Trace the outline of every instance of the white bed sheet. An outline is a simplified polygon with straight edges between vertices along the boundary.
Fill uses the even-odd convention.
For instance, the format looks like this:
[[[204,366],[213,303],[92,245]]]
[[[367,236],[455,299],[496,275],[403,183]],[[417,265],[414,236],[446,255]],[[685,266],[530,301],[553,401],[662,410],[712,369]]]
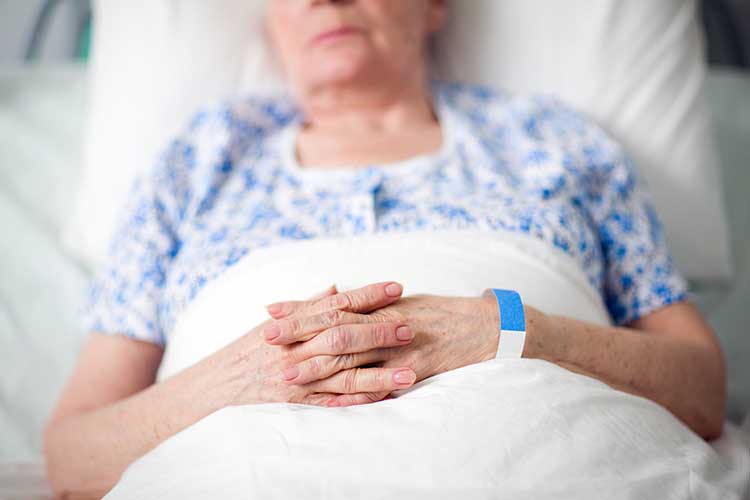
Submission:
[[[502,494],[510,498],[598,499],[605,490],[607,499],[662,499],[667,498],[740,499],[750,479],[750,449],[744,437],[729,427],[722,447],[713,449],[666,410],[652,401],[612,389],[603,383],[540,360],[516,359],[481,362],[429,378],[392,400],[342,410],[300,405],[272,404],[223,409],[173,437],[131,465],[107,499],[180,500],[207,498],[393,498],[494,498]],[[346,238],[308,240],[259,249],[246,256],[203,289],[178,318],[160,369],[160,378],[175,374],[228,344],[268,318],[264,303],[283,300],[291,286],[298,297],[308,296],[334,281],[344,290],[360,287],[385,275],[404,284],[404,294],[479,296],[488,281],[518,290],[526,303],[551,314],[560,314],[602,325],[610,322],[601,298],[571,257],[540,240],[522,234],[461,230],[446,230],[415,233],[385,233]]]
[[[540,360],[492,360],[438,375],[421,383],[399,397],[371,405],[346,408],[321,408],[302,405],[272,404],[225,408],[168,440],[133,464],[105,500],[199,500],[207,498],[254,499],[324,498],[330,500],[403,498],[432,500],[465,498],[482,499],[633,500],[741,500],[750,478],[750,453],[743,437],[731,427],[712,448],[680,424],[670,413],[650,401],[613,390],[604,384]]]

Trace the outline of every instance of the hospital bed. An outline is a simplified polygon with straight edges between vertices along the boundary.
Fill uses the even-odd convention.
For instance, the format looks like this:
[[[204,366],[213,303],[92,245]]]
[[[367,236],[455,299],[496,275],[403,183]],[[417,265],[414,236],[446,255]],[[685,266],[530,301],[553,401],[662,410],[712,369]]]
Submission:
[[[2,69],[0,73],[0,457],[5,466],[0,471],[0,498],[11,493],[3,490],[3,474],[26,477],[25,492],[44,487],[39,463],[42,444],[41,430],[57,395],[68,374],[84,336],[76,321],[75,310],[84,297],[90,270],[64,249],[59,228],[71,212],[71,196],[79,171],[81,138],[86,107],[87,68],[83,65],[65,64]],[[728,70],[714,70],[709,79],[708,90],[721,155],[736,274],[730,285],[697,287],[696,298],[723,342],[729,365],[729,417],[740,426],[744,420],[749,434],[750,424],[746,416],[750,407],[750,350],[747,314],[750,298],[750,160],[750,74]]]
[[[87,106],[87,67],[82,64],[46,64],[0,68],[0,498],[43,498],[48,494],[41,465],[42,429],[54,401],[70,371],[86,332],[81,331],[74,313],[84,298],[91,269],[65,248],[61,227],[72,214],[74,190],[81,173],[81,145]],[[750,343],[746,316],[750,300],[750,158],[750,72],[716,69],[710,75],[707,88],[722,164],[735,274],[730,283],[718,284],[694,283],[695,298],[722,340],[729,367],[729,419],[750,434]]]

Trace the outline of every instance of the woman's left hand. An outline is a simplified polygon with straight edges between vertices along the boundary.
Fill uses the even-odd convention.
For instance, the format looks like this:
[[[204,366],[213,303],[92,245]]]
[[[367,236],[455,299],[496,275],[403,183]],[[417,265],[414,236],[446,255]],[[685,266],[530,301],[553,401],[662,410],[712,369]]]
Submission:
[[[304,321],[297,321],[294,314],[304,306],[309,308],[309,303],[292,301],[276,303],[268,308],[282,334],[268,343],[276,345],[288,345],[300,342],[314,342],[316,337],[330,337],[332,332],[349,331],[348,336],[377,334],[377,328],[368,329],[366,325],[376,325],[380,323],[404,323],[409,326],[415,338],[409,345],[383,350],[379,367],[410,367],[416,372],[418,381],[440,373],[493,358],[497,349],[498,327],[498,313],[494,299],[487,297],[448,297],[422,294],[403,297],[395,303],[376,309],[369,304],[362,288],[353,291],[340,293],[326,299],[327,307],[321,306],[321,319],[308,318]],[[326,376],[326,368],[321,369],[321,360],[311,359],[289,368],[296,368],[297,376],[286,382],[300,385],[310,383]],[[341,394],[328,405],[341,406],[366,403],[383,399],[384,394],[365,395],[361,394],[345,395]],[[339,309],[351,312],[364,312],[365,314],[338,314],[335,324],[330,324],[330,304],[338,304]]]

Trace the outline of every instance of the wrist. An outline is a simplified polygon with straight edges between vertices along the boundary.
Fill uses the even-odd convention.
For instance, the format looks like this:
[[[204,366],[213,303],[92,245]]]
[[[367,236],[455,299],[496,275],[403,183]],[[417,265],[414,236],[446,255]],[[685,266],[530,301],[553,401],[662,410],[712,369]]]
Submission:
[[[546,331],[547,315],[541,311],[528,305],[524,305],[524,312],[526,320],[526,340],[522,356],[524,358],[528,358],[545,359],[543,353],[543,348],[545,344],[543,340]]]
[[[226,406],[226,400],[215,368],[219,366],[208,357],[153,386],[154,391],[146,391],[147,397],[152,398],[154,407],[162,407],[167,409],[168,418],[155,427],[155,435],[163,439],[191,425]]]
[[[200,392],[204,398],[205,410],[212,412],[230,406],[241,404],[249,404],[257,401],[249,401],[248,387],[251,374],[247,372],[250,361],[250,355],[243,337],[205,358],[194,366],[195,384],[196,390]]]
[[[478,304],[482,321],[481,335],[485,340],[487,346],[482,361],[496,358],[501,333],[500,328],[500,313],[497,302],[492,291],[488,289],[479,299]],[[541,311],[528,305],[524,305],[526,337],[522,354],[522,358],[543,358],[542,351],[543,344],[542,339],[546,330],[547,316]]]
[[[483,348],[480,361],[487,361],[495,358],[497,353],[500,333],[499,325],[500,323],[500,315],[496,300],[492,294],[484,294],[477,300],[478,316],[481,322],[481,326],[479,329],[479,333],[483,340]]]

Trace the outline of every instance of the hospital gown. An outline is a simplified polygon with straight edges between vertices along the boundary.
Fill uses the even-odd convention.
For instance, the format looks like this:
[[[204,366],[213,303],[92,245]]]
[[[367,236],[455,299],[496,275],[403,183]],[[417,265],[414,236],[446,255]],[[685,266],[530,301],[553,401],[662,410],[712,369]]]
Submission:
[[[551,97],[515,95],[482,87],[435,81],[431,83],[436,113],[444,131],[441,150],[393,164],[327,168],[299,167],[293,147],[304,117],[289,99],[249,97],[218,104],[197,113],[152,168],[135,181],[111,242],[109,256],[94,277],[82,314],[86,331],[125,335],[164,346],[176,320],[206,284],[256,249],[288,241],[378,233],[468,229],[522,233],[541,240],[574,259],[603,300],[615,325],[626,324],[686,297],[687,285],[673,265],[661,226],[644,182],[621,146],[589,120]],[[508,287],[503,283],[487,283],[487,287]]]

